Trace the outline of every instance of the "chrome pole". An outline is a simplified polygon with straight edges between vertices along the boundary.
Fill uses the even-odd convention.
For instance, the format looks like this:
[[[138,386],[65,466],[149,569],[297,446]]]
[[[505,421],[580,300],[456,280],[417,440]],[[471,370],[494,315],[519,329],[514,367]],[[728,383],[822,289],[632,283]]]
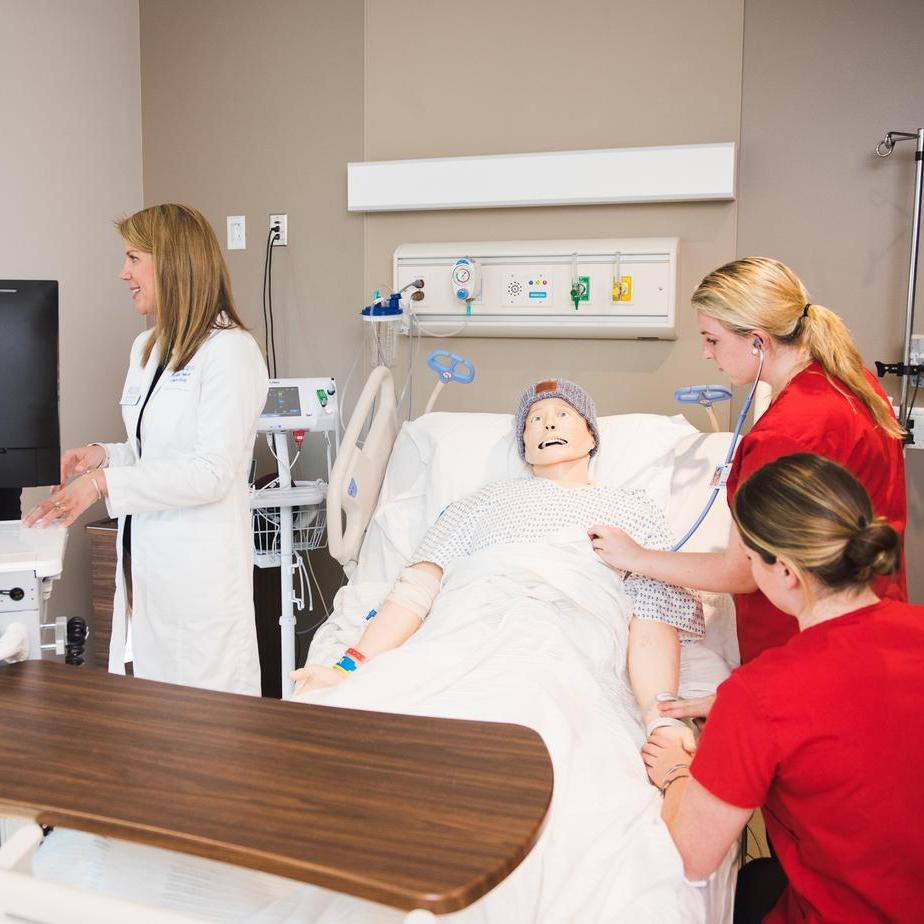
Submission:
[[[924,127],[917,130],[917,139],[915,159],[916,163],[915,193],[910,252],[909,277],[906,307],[906,321],[903,360],[904,365],[910,364],[911,343],[913,332],[919,244],[922,200],[922,173],[924,173]],[[910,376],[901,375],[900,422],[904,422],[908,412],[907,401]]]

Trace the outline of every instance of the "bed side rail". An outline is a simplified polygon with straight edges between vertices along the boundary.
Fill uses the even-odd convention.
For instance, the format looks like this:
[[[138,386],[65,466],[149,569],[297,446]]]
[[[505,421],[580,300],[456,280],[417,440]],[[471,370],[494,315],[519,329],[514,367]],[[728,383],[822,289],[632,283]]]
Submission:
[[[363,536],[374,512],[387,466],[398,431],[395,389],[392,374],[386,366],[378,366],[369,376],[345,432],[331,475],[327,499],[327,520],[329,552],[344,568],[348,575],[352,572],[358,557]],[[358,444],[358,439],[371,413],[371,423],[362,448]]]

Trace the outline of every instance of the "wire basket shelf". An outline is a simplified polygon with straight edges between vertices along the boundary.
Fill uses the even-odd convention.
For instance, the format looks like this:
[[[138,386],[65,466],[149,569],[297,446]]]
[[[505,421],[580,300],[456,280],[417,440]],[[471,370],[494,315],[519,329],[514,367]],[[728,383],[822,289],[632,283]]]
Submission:
[[[280,527],[281,520],[280,505],[292,507],[293,552],[310,551],[323,547],[326,539],[326,485],[322,482],[298,483],[291,488],[276,488],[257,492],[251,499],[255,564],[261,568],[279,567],[281,546]]]

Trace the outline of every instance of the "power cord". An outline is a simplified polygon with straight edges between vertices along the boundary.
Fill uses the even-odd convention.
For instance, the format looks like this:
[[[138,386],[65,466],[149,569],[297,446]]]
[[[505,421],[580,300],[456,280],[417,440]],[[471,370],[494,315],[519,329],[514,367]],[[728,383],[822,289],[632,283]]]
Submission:
[[[271,226],[268,234],[265,252],[263,288],[263,309],[265,344],[265,357],[271,378],[277,378],[277,365],[274,330],[274,320],[272,304],[272,255],[274,242],[281,237],[279,223]]]

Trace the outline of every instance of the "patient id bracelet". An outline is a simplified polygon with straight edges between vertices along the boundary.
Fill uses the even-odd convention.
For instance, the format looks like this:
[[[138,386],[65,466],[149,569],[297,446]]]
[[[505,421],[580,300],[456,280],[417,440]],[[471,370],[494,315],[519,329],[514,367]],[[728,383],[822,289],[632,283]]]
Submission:
[[[343,673],[347,674],[355,671],[359,665],[367,660],[366,656],[354,648],[348,648],[337,663],[333,665],[333,669],[338,670]]]

